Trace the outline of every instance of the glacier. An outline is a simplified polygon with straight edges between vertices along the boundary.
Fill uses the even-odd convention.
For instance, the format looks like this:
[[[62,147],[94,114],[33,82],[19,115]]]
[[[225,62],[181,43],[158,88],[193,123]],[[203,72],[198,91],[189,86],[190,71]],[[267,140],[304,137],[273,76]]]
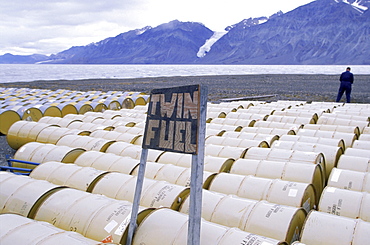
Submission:
[[[198,53],[197,52],[197,57],[201,58],[205,56],[210,51],[213,44],[215,43],[222,37],[227,33],[227,31],[224,31],[220,32],[214,32],[214,34],[207,40],[206,41],[204,45],[200,47]]]

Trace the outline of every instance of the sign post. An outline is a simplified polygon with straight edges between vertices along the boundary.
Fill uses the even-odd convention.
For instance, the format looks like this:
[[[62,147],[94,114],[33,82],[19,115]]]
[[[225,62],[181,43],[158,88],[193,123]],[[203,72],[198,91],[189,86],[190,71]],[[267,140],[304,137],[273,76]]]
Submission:
[[[204,160],[205,131],[206,127],[207,88],[199,85],[190,85],[178,87],[152,90],[148,109],[144,136],[142,146],[142,152],[137,179],[135,194],[127,240],[126,245],[131,245],[134,231],[135,231],[142,187],[144,178],[148,149],[154,149],[188,154],[192,154],[191,178],[190,189],[190,203],[188,229],[188,245],[200,245],[200,239],[202,199],[203,170]]]
[[[205,140],[206,124],[207,102],[207,97],[208,93],[207,88],[201,88],[200,93],[198,125],[198,130],[197,137],[198,147],[197,154],[192,155],[191,177],[190,188],[190,206],[189,213],[188,234],[188,238],[187,245],[200,245],[201,220],[202,202],[203,171],[204,169],[204,156]]]

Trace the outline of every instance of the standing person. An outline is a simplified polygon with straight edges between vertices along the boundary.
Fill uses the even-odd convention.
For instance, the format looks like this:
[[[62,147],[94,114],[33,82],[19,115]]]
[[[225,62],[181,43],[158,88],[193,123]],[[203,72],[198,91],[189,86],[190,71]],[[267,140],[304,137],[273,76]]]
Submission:
[[[337,97],[336,102],[339,102],[344,92],[346,93],[346,102],[349,103],[350,103],[350,98],[352,87],[352,85],[354,81],[354,77],[352,73],[350,72],[351,68],[349,67],[347,67],[346,71],[342,73],[339,80],[340,80],[340,85]]]

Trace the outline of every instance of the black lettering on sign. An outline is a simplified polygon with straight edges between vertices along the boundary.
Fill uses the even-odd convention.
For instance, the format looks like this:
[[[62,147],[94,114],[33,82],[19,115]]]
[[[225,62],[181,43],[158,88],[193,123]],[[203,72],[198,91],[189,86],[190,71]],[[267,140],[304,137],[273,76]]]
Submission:
[[[199,85],[193,85],[187,86],[152,90],[149,104],[146,124],[143,143],[142,147],[145,149],[156,149],[160,150],[193,154],[197,154],[197,148],[198,120],[200,111],[199,106],[200,97],[199,89]]]

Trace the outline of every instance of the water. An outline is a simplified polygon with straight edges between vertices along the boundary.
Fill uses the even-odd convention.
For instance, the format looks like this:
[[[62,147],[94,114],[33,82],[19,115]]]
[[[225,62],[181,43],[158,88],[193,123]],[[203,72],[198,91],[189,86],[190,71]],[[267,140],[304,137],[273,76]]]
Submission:
[[[259,74],[339,74],[345,70],[346,66],[342,65],[329,66],[319,65],[49,65],[45,64],[41,65],[31,64],[0,64],[0,83],[17,82],[26,82],[38,80],[59,80],[63,79],[70,80],[100,78],[131,78],[171,76],[190,76],[213,75],[236,75]],[[353,74],[370,74],[370,66],[351,66]]]

